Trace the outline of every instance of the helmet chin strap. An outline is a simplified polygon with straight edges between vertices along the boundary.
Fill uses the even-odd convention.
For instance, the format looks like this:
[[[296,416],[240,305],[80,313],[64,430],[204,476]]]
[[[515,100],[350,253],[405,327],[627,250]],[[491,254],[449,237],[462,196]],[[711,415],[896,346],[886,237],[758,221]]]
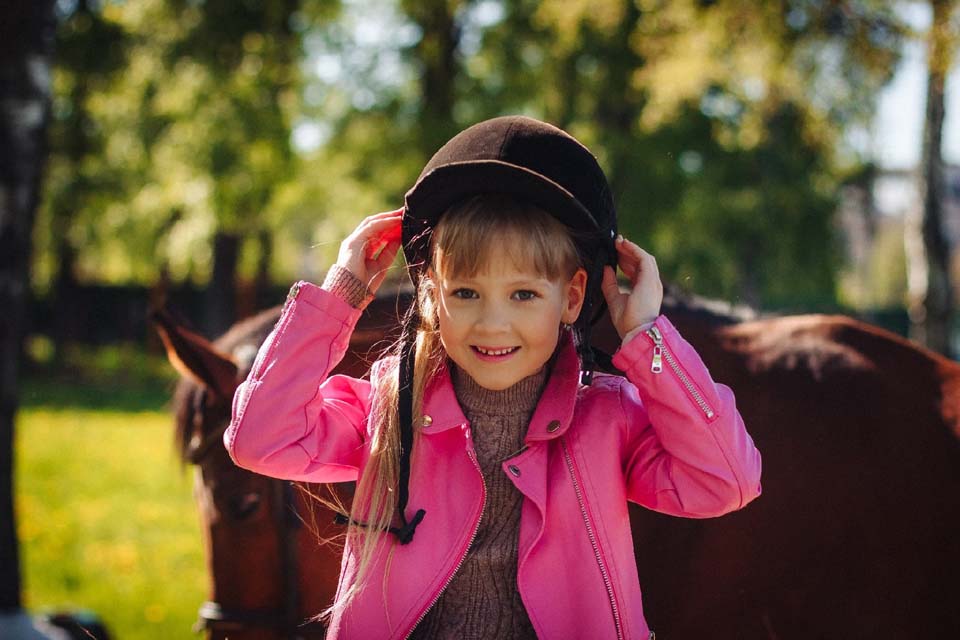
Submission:
[[[601,295],[598,299],[598,303],[594,309],[594,297],[590,292],[599,291],[605,264],[601,258],[593,262],[588,273],[587,292],[584,302],[584,306],[578,319],[574,326],[578,353],[581,363],[580,383],[586,386],[592,384],[594,370],[598,369],[609,373],[622,374],[612,363],[612,356],[592,346],[590,339],[591,328],[602,316],[607,307],[606,301]]]
[[[400,436],[400,450],[397,495],[397,512],[400,522],[400,527],[389,527],[388,531],[395,536],[401,545],[406,545],[412,541],[416,528],[425,516],[425,509],[418,509],[411,520],[406,519],[406,508],[409,497],[409,486],[410,464],[413,442],[413,384],[416,353],[416,329],[406,329],[400,348],[400,359],[397,372],[399,396],[398,405]],[[369,527],[367,523],[351,520],[347,514],[337,513],[334,519],[337,524],[350,524],[361,527]],[[407,320],[407,327],[417,327],[418,317],[414,312]]]
[[[414,335],[408,332],[401,348],[401,359],[398,369],[400,445],[400,453],[398,483],[398,501],[397,508],[401,524],[400,528],[391,528],[390,531],[396,535],[400,544],[407,544],[412,540],[417,526],[422,521],[426,510],[419,509],[411,520],[407,521],[405,511],[409,496],[409,484],[410,464],[413,442],[413,384],[416,353],[416,343]]]

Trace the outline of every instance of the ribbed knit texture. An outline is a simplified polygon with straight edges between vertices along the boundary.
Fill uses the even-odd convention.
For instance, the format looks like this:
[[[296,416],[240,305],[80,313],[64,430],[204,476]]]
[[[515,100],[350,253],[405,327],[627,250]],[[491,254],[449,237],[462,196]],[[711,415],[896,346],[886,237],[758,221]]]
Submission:
[[[522,496],[501,467],[502,462],[518,453],[547,378],[546,368],[505,390],[493,391],[481,387],[467,375],[452,366],[451,373],[455,392],[466,417],[470,421],[473,444],[486,487],[486,501],[478,531],[461,567],[441,596],[414,631],[410,638],[421,640],[535,639],[536,635],[528,617],[517,589],[518,542]]]
[[[335,263],[327,273],[322,288],[336,295],[353,307],[359,309],[364,309],[374,296],[362,281],[349,270]]]

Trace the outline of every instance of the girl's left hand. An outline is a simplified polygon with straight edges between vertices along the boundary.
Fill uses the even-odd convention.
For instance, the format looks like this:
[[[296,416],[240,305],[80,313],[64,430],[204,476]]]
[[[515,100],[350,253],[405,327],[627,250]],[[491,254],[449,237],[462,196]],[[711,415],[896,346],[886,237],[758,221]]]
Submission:
[[[651,323],[659,316],[663,295],[663,288],[654,256],[622,236],[618,236],[615,243],[618,255],[618,263],[621,270],[630,281],[631,289],[628,293],[620,290],[614,269],[609,266],[605,266],[601,287],[608,306],[611,319],[621,339],[634,330]]]

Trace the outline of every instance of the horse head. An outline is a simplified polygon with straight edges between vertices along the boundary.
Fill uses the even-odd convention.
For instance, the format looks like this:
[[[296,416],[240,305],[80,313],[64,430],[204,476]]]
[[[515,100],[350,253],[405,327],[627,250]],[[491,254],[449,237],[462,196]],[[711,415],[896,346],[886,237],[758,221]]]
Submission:
[[[187,328],[166,310],[155,310],[151,315],[173,365],[182,376],[174,395],[176,445],[183,461],[195,466],[194,493],[200,515],[211,584],[209,600],[201,606],[197,628],[207,630],[209,638],[269,640],[294,637],[323,637],[323,625],[308,620],[327,606],[332,599],[338,576],[340,549],[317,544],[317,536],[333,537],[338,531],[332,527],[333,514],[318,506],[291,483],[253,474],[234,465],[221,441],[229,421],[233,393],[251,368],[258,349],[279,317],[280,309],[276,307],[240,323],[213,343]]]

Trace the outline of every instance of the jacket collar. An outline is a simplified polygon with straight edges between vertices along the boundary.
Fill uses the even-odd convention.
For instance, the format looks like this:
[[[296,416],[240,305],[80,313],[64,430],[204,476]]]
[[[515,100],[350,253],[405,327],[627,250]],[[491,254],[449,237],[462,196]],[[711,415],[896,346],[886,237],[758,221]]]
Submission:
[[[528,443],[553,439],[566,432],[572,419],[579,385],[580,364],[571,332],[564,332],[553,369],[530,422],[525,440]],[[423,434],[432,434],[465,425],[467,421],[456,397],[450,376],[449,367],[444,366],[427,386],[424,405],[424,419],[421,425]]]

